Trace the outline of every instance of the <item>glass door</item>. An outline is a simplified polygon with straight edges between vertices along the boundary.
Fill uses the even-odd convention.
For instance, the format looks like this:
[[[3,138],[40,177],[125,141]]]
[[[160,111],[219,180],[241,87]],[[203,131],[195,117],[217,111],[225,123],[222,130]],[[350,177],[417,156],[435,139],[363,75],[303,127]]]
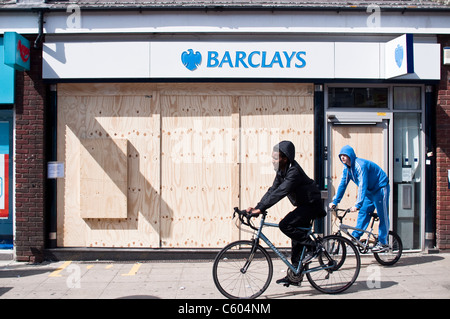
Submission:
[[[422,140],[421,87],[394,87],[394,94],[393,141],[393,192],[394,196],[393,211],[394,228],[398,233],[402,239],[404,249],[421,249],[422,237],[422,183],[423,179],[422,168]]]

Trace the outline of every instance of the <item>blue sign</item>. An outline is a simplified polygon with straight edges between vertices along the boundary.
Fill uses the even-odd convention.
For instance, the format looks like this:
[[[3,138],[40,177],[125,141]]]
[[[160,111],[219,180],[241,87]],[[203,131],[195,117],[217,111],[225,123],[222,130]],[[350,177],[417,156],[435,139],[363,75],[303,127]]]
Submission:
[[[5,52],[4,63],[10,66],[19,71],[30,70],[30,43],[27,39],[15,32],[5,32],[4,37],[4,54]]]
[[[386,78],[390,78],[404,75],[414,73],[414,67],[413,36],[412,34],[405,34],[390,41],[385,44],[385,66]]]
[[[14,92],[15,74],[15,70],[9,66],[4,63],[4,39],[0,37],[0,104],[14,104]]]

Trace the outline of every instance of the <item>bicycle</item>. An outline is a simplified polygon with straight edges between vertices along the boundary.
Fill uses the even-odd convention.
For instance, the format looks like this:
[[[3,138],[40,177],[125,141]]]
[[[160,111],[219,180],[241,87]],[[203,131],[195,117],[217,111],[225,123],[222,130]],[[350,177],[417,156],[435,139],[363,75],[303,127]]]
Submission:
[[[358,250],[352,242],[346,238],[336,235],[331,235],[321,238],[312,232],[312,223],[310,228],[299,228],[306,231],[316,245],[315,253],[312,259],[305,262],[306,247],[304,247],[300,257],[300,261],[297,267],[291,264],[283,253],[279,251],[263,233],[263,227],[278,227],[278,224],[264,222],[268,212],[261,212],[261,221],[259,227],[254,226],[251,218],[256,218],[260,214],[254,214],[234,208],[233,219],[237,213],[241,224],[248,226],[254,230],[252,239],[233,242],[224,247],[215,258],[213,266],[213,277],[215,285],[224,296],[231,299],[253,299],[263,294],[270,284],[273,274],[273,265],[271,257],[265,248],[260,245],[260,239],[288,266],[287,275],[291,282],[299,285],[305,275],[312,286],[320,292],[331,294],[343,292],[353,284],[359,275],[360,267],[360,256]]]
[[[373,232],[374,223],[379,220],[377,213],[370,213],[371,218],[369,231],[348,225],[342,224],[345,217],[350,211],[350,209],[343,209],[335,208],[330,210],[335,213],[335,215],[339,221],[339,226],[338,231],[334,234],[342,237],[342,233],[349,237],[358,248],[361,254],[365,254],[372,250],[378,240],[378,235]],[[389,249],[384,252],[373,252],[375,259],[382,265],[394,265],[401,258],[403,247],[400,236],[395,231],[389,231],[388,236],[388,243]],[[354,237],[348,230],[354,230],[362,232],[367,235],[367,238],[360,240]],[[340,216],[339,212],[345,212]]]

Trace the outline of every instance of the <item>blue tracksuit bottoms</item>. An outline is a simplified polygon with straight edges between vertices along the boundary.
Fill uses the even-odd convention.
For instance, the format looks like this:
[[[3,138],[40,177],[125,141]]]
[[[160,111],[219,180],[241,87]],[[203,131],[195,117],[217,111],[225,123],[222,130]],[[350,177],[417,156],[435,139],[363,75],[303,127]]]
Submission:
[[[379,217],[379,223],[378,240],[383,244],[387,244],[387,238],[389,230],[389,208],[388,210],[390,188],[389,183],[388,185],[374,192],[367,192],[362,205],[360,209],[358,214],[356,227],[365,230],[368,226],[371,218],[369,214],[376,209]],[[354,230],[351,234],[358,239],[362,236],[363,232]]]

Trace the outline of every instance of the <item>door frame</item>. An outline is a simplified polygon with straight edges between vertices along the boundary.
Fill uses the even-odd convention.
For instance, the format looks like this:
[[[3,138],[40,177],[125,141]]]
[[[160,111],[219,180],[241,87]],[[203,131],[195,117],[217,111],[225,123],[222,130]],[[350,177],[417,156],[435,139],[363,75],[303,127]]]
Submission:
[[[324,144],[327,152],[324,163],[325,177],[325,184],[328,191],[328,196],[326,203],[327,208],[332,199],[331,188],[327,186],[331,184],[331,167],[332,161],[330,157],[332,153],[332,146],[331,135],[333,125],[384,125],[383,134],[384,144],[387,150],[384,154],[383,163],[383,168],[389,176],[389,184],[392,191],[393,181],[391,177],[393,170],[393,164],[390,154],[393,154],[393,129],[392,125],[393,121],[393,89],[392,85],[380,84],[370,84],[342,83],[340,84],[331,84],[325,85],[324,96],[324,127],[326,131]],[[328,94],[329,87],[337,87],[376,88],[388,88],[387,108],[377,108],[329,107]],[[331,234],[332,224],[332,220],[330,214],[328,214],[325,223],[325,230],[327,234]],[[389,217],[392,222],[393,216],[393,192],[389,198]],[[391,221],[390,228],[392,229],[393,224]]]
[[[332,148],[333,146],[332,137],[332,133],[333,127],[338,126],[374,126],[382,128],[382,137],[383,141],[384,149],[389,145],[389,149],[384,152],[382,161],[384,162],[382,166],[383,170],[389,172],[391,164],[389,160],[390,147],[389,138],[390,137],[389,130],[389,120],[385,119],[378,121],[378,119],[374,119],[373,121],[367,121],[365,118],[360,121],[339,122],[333,121],[329,121],[327,127],[327,136],[328,154],[330,154],[328,158],[326,170],[327,170],[326,178],[327,180],[327,185],[331,185],[332,182],[331,177],[333,161],[337,161],[337,158],[330,158],[334,152]],[[327,217],[326,228],[328,233],[332,233],[332,217],[329,213]],[[392,220],[393,212],[392,208],[393,200],[393,196],[389,196],[389,212],[390,220]],[[328,199],[327,206],[335,194],[332,194],[332,187],[327,187],[328,191]],[[391,178],[388,183],[392,184]],[[392,229],[392,222],[390,226]],[[357,155],[359,153],[356,151]]]

